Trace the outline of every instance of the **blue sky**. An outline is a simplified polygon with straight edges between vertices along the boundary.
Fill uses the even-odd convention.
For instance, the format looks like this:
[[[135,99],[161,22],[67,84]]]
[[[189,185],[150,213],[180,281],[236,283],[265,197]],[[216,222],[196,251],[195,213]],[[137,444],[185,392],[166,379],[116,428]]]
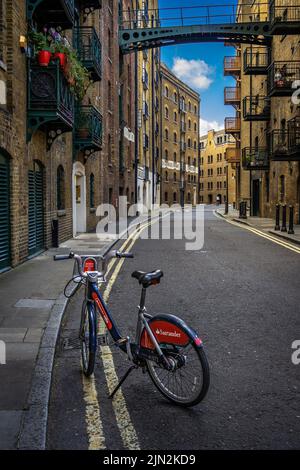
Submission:
[[[171,70],[185,82],[200,93],[201,97],[201,124],[202,134],[212,127],[217,128],[223,128],[224,124],[224,117],[234,115],[234,111],[232,107],[224,105],[224,86],[234,86],[235,82],[233,78],[223,76],[223,64],[224,56],[232,55],[236,54],[233,48],[225,46],[221,43],[196,43],[190,44],[164,47],[161,49],[162,53],[162,59]],[[179,6],[217,5],[223,3],[218,0],[213,1],[211,0],[189,0],[188,2],[184,0],[159,0],[159,8],[175,8]],[[199,16],[204,15],[204,9],[192,9],[183,11],[184,16]],[[161,11],[161,16],[177,18],[180,15],[179,10],[171,10],[167,11]],[[227,13],[223,9],[212,10],[212,14],[221,14]],[[194,25],[202,21],[194,19]],[[236,3],[234,0],[227,3]],[[171,22],[167,23],[171,26]]]

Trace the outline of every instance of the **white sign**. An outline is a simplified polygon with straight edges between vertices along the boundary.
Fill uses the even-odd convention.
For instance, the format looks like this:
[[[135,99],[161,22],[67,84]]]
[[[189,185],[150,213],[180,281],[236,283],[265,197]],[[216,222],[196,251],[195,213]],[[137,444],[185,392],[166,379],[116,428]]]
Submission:
[[[124,129],[124,137],[129,141],[134,143],[135,141],[135,137],[134,133],[130,131],[126,126]]]

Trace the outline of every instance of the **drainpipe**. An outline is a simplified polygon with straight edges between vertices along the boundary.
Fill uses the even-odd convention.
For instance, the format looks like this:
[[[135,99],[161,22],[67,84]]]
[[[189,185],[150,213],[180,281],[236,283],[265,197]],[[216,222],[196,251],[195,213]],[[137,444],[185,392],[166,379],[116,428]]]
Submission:
[[[137,204],[138,200],[138,161],[139,141],[138,118],[138,54],[139,53],[135,52],[135,204]],[[136,0],[135,4],[136,14],[136,27],[137,25],[138,17],[137,4],[137,0]]]

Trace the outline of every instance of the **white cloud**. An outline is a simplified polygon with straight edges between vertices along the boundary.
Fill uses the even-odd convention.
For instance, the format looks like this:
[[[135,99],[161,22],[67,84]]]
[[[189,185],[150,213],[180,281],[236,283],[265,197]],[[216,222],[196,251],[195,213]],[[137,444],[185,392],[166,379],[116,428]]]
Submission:
[[[214,68],[208,65],[205,61],[201,60],[189,60],[179,57],[175,57],[173,63],[172,71],[177,77],[183,81],[188,85],[198,90],[204,90],[208,89],[213,82],[212,75],[214,72]]]
[[[216,131],[221,130],[224,128],[224,123],[220,123],[216,121],[210,121],[200,118],[200,136],[205,135],[207,134],[209,130],[213,130],[212,129]]]

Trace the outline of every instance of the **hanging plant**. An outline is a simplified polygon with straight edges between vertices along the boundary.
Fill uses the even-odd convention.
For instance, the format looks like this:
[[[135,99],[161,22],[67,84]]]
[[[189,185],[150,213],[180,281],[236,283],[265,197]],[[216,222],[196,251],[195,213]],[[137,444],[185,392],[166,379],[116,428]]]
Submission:
[[[78,58],[76,50],[69,49],[67,53],[67,65],[65,70],[67,79],[70,85],[71,90],[74,94],[76,99],[80,101],[82,100],[91,82],[88,70],[84,67]]]
[[[48,66],[51,59],[52,52],[51,49],[47,36],[41,32],[31,31],[29,34],[29,38],[32,43],[34,47],[34,49],[37,54],[38,61],[40,66],[44,66],[44,67]]]

